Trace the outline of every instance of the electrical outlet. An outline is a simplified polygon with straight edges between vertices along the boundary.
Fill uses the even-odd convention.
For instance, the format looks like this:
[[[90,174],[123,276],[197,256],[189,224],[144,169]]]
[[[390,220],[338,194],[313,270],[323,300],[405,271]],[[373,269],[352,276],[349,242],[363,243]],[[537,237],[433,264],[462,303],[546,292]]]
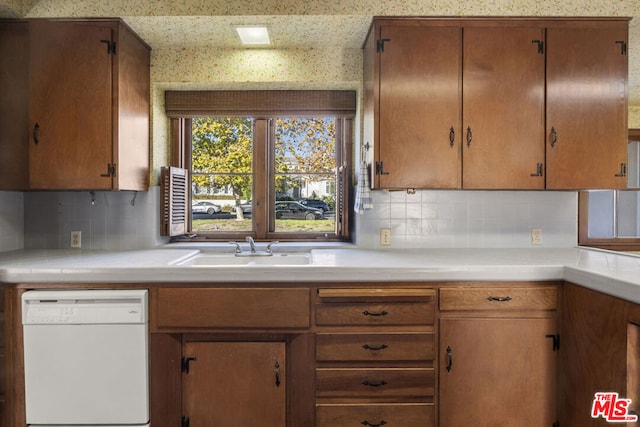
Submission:
[[[391,229],[389,228],[381,228],[380,231],[380,245],[383,246],[390,246],[391,244]]]
[[[542,243],[542,232],[541,228],[531,228],[531,244],[534,245],[541,245]]]
[[[81,248],[81,231],[71,231],[70,240],[70,244],[71,248]]]

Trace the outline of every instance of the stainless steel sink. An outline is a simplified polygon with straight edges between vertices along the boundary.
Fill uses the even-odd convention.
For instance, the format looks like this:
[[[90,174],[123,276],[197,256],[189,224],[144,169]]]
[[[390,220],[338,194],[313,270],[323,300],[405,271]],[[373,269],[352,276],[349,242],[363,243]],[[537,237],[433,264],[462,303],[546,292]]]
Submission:
[[[228,266],[281,266],[304,265],[310,264],[311,258],[310,253],[300,252],[293,253],[276,253],[266,256],[261,254],[255,255],[244,255],[238,256],[234,254],[222,253],[200,253],[175,264],[180,266],[201,267]]]

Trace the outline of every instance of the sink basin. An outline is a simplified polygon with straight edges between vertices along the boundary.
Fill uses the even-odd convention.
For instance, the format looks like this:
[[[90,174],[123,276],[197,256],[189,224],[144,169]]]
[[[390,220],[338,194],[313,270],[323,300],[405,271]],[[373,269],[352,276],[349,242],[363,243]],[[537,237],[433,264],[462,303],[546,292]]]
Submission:
[[[183,266],[200,267],[223,266],[266,266],[264,265],[277,266],[306,265],[310,264],[310,253],[275,253],[270,256],[258,255],[248,255],[236,256],[235,254],[205,253],[201,253],[176,264]]]

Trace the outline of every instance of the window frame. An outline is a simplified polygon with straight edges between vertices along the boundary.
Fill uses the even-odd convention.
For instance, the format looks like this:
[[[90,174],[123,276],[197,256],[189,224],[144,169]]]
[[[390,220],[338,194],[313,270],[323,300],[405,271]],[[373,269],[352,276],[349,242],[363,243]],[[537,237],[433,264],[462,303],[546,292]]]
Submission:
[[[589,192],[581,190],[578,194],[578,245],[603,249],[619,251],[636,251],[640,250],[640,237],[622,237],[600,238],[593,238],[589,237]],[[629,129],[628,138],[629,141],[636,141],[640,140],[640,129]]]
[[[297,108],[285,111],[280,103],[276,109],[256,114],[245,115],[242,103],[253,91],[232,92],[242,94],[240,107],[237,111],[228,109],[228,102],[224,116],[242,116],[251,117],[254,121],[253,176],[251,230],[240,232],[226,232],[196,233],[192,231],[191,192],[189,191],[187,205],[190,213],[186,216],[187,228],[191,241],[226,241],[250,236],[257,240],[306,241],[349,241],[351,237],[351,227],[353,203],[352,191],[353,160],[353,120],[355,113],[355,91],[353,112],[345,112],[338,110],[328,111],[322,106],[319,112],[303,105],[310,92],[311,98],[320,92],[321,105],[326,93],[345,91],[285,91],[294,95],[293,105]],[[336,121],[336,226],[333,232],[306,233],[279,232],[275,230],[275,218],[270,207],[275,204],[275,193],[273,187],[275,168],[272,150],[275,136],[274,122],[276,117],[311,117],[320,115],[327,117],[334,117]],[[192,117],[220,117],[224,115],[207,113],[200,105],[195,105],[194,112],[170,113],[171,165],[191,171],[191,145]],[[256,91],[262,98],[269,100],[269,91]],[[271,91],[279,99],[283,95],[282,91]]]

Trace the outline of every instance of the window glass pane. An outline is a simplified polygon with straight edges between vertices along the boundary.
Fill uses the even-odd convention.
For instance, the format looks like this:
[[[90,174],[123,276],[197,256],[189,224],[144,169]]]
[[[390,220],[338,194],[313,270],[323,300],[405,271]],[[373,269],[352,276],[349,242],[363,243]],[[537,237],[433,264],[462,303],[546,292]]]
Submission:
[[[618,237],[640,237],[640,193],[637,191],[618,191],[618,198],[617,208],[618,218]]]
[[[275,196],[275,232],[300,232],[331,233],[335,232],[336,170],[336,118],[326,118],[282,117],[275,120],[274,190]]]
[[[588,235],[592,238],[610,238],[615,236],[615,225],[614,221],[615,203],[615,196],[614,191],[589,191],[589,226]]]
[[[193,118],[192,126],[192,232],[218,232],[251,231],[252,226],[251,215],[253,139],[253,120],[249,118]]]

